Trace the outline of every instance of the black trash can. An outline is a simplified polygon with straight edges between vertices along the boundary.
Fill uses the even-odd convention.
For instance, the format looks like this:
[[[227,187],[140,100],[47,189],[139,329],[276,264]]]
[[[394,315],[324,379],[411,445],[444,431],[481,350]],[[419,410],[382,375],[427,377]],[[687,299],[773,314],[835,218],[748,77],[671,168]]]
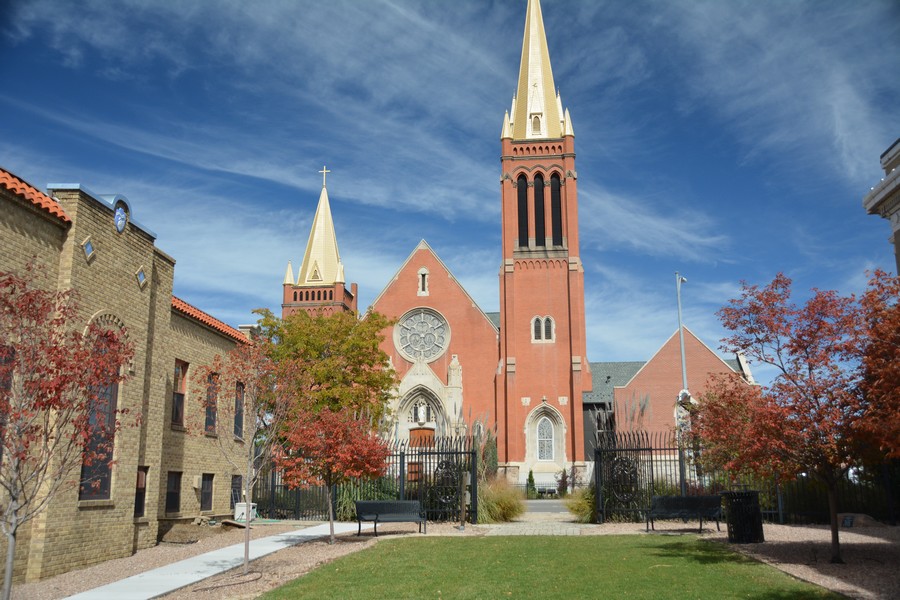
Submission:
[[[729,543],[759,543],[764,542],[761,511],[759,501],[759,491],[734,491],[732,492],[725,492],[721,494],[724,499]]]

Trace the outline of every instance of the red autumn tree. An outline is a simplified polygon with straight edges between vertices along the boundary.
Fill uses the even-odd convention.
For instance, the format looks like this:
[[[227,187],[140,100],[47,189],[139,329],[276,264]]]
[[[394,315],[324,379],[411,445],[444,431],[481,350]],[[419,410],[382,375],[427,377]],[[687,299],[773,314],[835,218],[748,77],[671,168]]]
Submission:
[[[285,433],[284,452],[276,456],[276,465],[283,469],[285,483],[291,488],[321,485],[325,487],[329,513],[330,533],[330,543],[335,543],[332,487],[353,478],[375,478],[384,474],[389,450],[387,444],[373,429],[369,420],[352,414],[349,410],[336,411],[326,407],[318,411],[301,411],[295,415]]]
[[[699,405],[692,424],[693,433],[704,444],[706,461],[735,470],[750,470],[760,474],[777,474],[788,479],[805,472],[821,481],[827,489],[832,536],[832,562],[842,562],[839,543],[836,490],[839,481],[862,456],[864,441],[859,431],[882,430],[875,421],[889,403],[880,393],[892,395],[889,389],[866,393],[864,359],[868,350],[881,345],[871,337],[879,331],[867,324],[865,305],[852,296],[843,297],[832,291],[813,290],[813,296],[802,306],[791,302],[791,280],[780,273],[770,284],[762,288],[744,283],[741,296],[719,311],[720,319],[732,334],[723,341],[723,350],[743,353],[753,361],[773,366],[778,373],[770,386],[759,388],[727,378],[717,379]],[[869,290],[896,289],[897,281],[877,272],[870,283]]]
[[[862,385],[867,401],[867,417],[859,422],[860,433],[869,437],[873,445],[890,458],[900,458],[900,277],[890,277],[882,271],[876,271],[870,281],[869,287],[861,299],[867,331],[867,341],[862,362]]]
[[[242,497],[247,504],[244,543],[244,573],[249,573],[250,521],[253,489],[260,474],[257,463],[269,461],[280,441],[279,434],[292,406],[285,394],[286,386],[278,384],[283,373],[273,361],[271,340],[257,335],[251,342],[239,344],[225,356],[217,355],[211,364],[198,368],[195,377],[195,385],[204,404],[203,423],[193,428],[202,435],[211,432],[218,434],[213,437],[227,462],[242,474]],[[214,381],[215,393],[209,395],[207,385],[210,380]]]
[[[91,323],[86,329],[78,319],[77,304],[71,291],[46,291],[35,287],[36,267],[28,265],[23,276],[12,273],[0,273],[0,486],[2,493],[0,524],[7,540],[7,552],[2,599],[10,598],[17,533],[21,526],[34,518],[63,490],[79,487],[79,494],[95,497],[109,491],[113,442],[123,411],[115,406],[115,391],[124,378],[123,369],[134,353],[122,330],[112,331]]]

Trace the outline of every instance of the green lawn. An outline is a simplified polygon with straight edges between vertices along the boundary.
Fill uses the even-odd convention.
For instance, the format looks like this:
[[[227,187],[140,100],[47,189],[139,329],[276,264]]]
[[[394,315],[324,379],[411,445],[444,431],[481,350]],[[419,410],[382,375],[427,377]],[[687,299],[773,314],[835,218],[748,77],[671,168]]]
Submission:
[[[793,579],[773,568],[742,557],[723,544],[699,540],[692,536],[628,536],[529,537],[525,536],[464,538],[428,537],[384,540],[371,548],[339,559],[262,597],[268,600],[280,598],[340,599],[507,598],[742,598],[773,599],[841,598],[825,590]]]

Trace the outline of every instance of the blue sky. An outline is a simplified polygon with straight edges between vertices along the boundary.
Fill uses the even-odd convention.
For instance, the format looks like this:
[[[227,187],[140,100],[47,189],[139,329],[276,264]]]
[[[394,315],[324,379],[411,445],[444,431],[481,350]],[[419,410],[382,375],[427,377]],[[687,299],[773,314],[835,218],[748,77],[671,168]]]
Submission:
[[[136,218],[158,234],[157,246],[176,258],[175,294],[233,325],[252,321],[251,310],[262,305],[278,311],[285,263],[300,264],[319,192],[323,164],[330,170],[328,186],[346,277],[359,283],[361,308],[374,299],[421,238],[425,238],[485,311],[498,311],[500,130],[517,82],[526,0],[350,0],[314,1],[13,0],[0,9],[5,28],[0,37],[0,164],[44,190],[47,183],[79,183],[98,194],[125,194]],[[738,292],[740,280],[765,284],[780,270],[792,277],[801,297],[813,286],[857,293],[864,287],[866,268],[895,269],[888,221],[865,214],[860,200],[882,176],[878,157],[900,134],[900,4],[893,1],[612,1],[542,0],[555,82],[575,124],[582,253],[585,272],[590,360],[646,360],[677,328],[674,271],[689,278],[682,290],[685,323],[714,348],[723,334],[714,312]]]

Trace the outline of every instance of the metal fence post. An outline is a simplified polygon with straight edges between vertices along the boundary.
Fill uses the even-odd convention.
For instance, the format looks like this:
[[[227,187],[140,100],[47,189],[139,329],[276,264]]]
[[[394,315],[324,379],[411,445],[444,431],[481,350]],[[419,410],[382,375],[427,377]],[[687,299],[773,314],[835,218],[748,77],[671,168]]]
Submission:
[[[775,484],[777,504],[779,524],[785,524],[784,513],[784,507],[782,491],[780,480],[776,475],[775,480]]]
[[[605,516],[603,510],[603,497],[602,474],[602,470],[603,466],[602,461],[602,453],[600,447],[595,448],[595,465],[594,469],[595,491],[595,509],[597,521],[599,524],[603,524]]]
[[[397,499],[404,500],[406,497],[405,493],[406,475],[406,466],[405,453],[402,449],[399,455],[399,498]]]
[[[478,499],[477,462],[477,453],[473,448],[471,455],[470,496],[470,517],[472,524],[477,523],[478,505]]]

